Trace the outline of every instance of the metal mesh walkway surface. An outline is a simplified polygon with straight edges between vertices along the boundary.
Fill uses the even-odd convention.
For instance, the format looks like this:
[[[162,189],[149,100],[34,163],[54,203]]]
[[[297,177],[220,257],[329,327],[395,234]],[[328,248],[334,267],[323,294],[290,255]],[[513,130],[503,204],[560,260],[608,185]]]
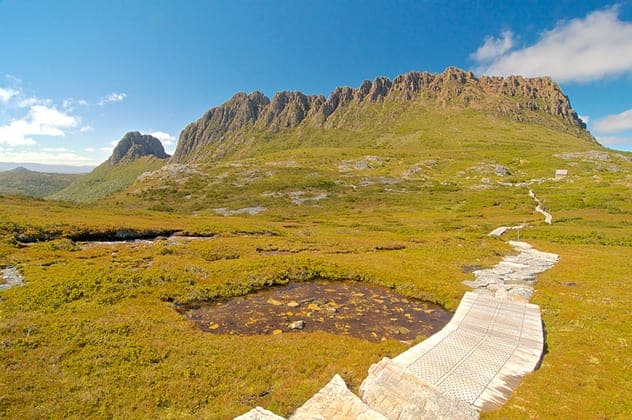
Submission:
[[[480,409],[487,410],[501,406],[508,398],[522,376],[534,370],[539,362],[543,348],[543,333],[539,307],[532,304],[500,300],[483,294],[467,292],[462,300],[450,323],[436,334],[393,359],[407,370],[446,394],[469,403]]]

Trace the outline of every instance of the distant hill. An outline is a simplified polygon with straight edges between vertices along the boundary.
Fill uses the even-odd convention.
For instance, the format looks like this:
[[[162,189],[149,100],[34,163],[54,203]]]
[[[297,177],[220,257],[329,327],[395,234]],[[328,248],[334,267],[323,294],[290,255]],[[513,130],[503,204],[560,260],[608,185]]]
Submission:
[[[0,171],[6,171],[21,167],[32,171],[50,173],[75,174],[84,174],[89,172],[96,166],[79,166],[69,165],[47,164],[23,162],[16,163],[14,162],[0,162]]]
[[[78,178],[71,184],[62,190],[48,197],[52,199],[80,202],[89,202],[102,198],[127,187],[133,183],[139,175],[147,171],[155,170],[164,165],[169,157],[160,141],[155,137],[137,132],[129,132],[118,143],[109,159],[87,174]]]
[[[25,195],[42,198],[59,191],[65,188],[81,175],[75,174],[48,173],[32,171],[22,167],[19,167],[14,169],[0,173],[0,194],[14,194]]]

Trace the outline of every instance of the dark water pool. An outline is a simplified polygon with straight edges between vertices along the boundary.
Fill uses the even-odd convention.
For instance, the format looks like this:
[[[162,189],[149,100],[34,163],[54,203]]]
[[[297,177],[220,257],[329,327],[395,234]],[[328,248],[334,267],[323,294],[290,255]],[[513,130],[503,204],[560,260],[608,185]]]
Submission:
[[[452,314],[437,304],[405,298],[389,289],[350,281],[340,282],[318,281],[275,287],[241,297],[192,305],[180,306],[176,309],[187,318],[193,321],[204,331],[219,334],[252,335],[308,332],[320,330],[335,334],[349,335],[375,342],[386,339],[413,340],[421,336],[430,336],[447,324]]]

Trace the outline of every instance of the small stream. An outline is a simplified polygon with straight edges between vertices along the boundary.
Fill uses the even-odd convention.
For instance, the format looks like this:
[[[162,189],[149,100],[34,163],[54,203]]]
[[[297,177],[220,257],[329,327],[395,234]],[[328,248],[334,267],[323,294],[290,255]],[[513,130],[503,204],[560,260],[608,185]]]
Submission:
[[[4,282],[0,284],[0,291],[8,289],[15,286],[20,286],[24,285],[24,279],[20,272],[16,268],[12,267],[8,267],[0,270],[0,276]]]

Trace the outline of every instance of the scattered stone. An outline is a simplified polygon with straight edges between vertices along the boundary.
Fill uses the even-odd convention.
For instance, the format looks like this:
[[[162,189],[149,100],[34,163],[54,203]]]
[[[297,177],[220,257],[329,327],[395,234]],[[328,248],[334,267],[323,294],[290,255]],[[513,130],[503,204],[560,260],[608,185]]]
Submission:
[[[277,335],[282,334],[283,331],[279,329],[275,329],[277,330],[273,330],[272,333],[273,335]]]
[[[359,398],[348,389],[344,381],[339,375],[335,375],[330,382],[317,393],[294,412],[289,418],[293,420],[338,419],[386,420],[387,418],[367,405]]]
[[[251,215],[256,215],[267,210],[267,207],[258,206],[256,207],[249,207],[233,210],[229,210],[226,208],[217,208],[212,210],[216,213],[222,216],[230,216],[246,214]]]
[[[294,301],[291,301],[287,303],[287,306],[293,308],[298,307],[300,306],[298,302]]]
[[[495,167],[495,171],[496,175],[503,176],[510,175],[510,171],[505,167],[501,165],[496,165]]]
[[[299,320],[289,324],[289,328],[292,330],[301,330],[305,327],[305,323],[303,320]]]
[[[269,298],[266,302],[272,305],[277,306],[283,305],[281,304],[283,303],[273,298]]]
[[[285,418],[277,415],[270,411],[264,409],[260,407],[257,407],[242,415],[235,417],[234,420],[285,420]]]

